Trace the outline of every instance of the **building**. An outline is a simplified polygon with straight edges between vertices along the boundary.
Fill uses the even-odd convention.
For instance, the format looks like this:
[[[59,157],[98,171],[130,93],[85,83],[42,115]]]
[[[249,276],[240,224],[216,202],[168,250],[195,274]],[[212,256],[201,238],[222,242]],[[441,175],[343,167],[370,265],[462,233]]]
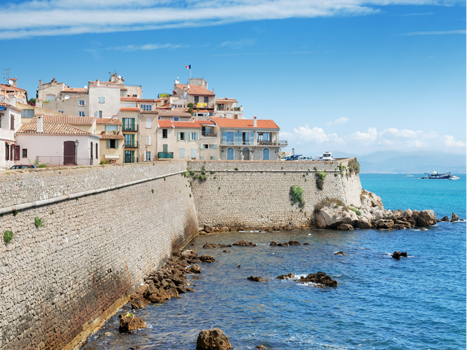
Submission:
[[[209,120],[193,120],[185,122],[166,120],[158,120],[157,140],[158,160],[214,160],[219,159],[219,134],[218,129],[214,122]]]
[[[187,84],[180,84],[178,80],[175,81],[174,89],[172,97],[180,99],[184,99],[188,102],[185,105],[189,103],[193,104],[194,108],[209,109],[214,110],[215,105],[216,101],[214,92],[208,90],[208,84],[205,79],[195,78],[190,78],[189,83]],[[182,105],[181,101],[176,104]]]
[[[7,169],[14,165],[15,160],[21,160],[21,152],[15,138],[15,133],[21,126],[21,109],[4,102],[0,102],[0,169]]]
[[[106,163],[110,162],[120,164],[124,162],[124,137],[122,133],[122,121],[119,119],[112,119],[98,118],[96,121],[97,135],[101,136],[100,143],[99,163]]]
[[[243,107],[238,105],[238,101],[235,99],[226,97],[221,99],[220,98],[216,98],[215,114],[214,115],[218,117],[221,117],[235,119],[243,119]]]
[[[16,147],[21,154],[21,159],[15,158],[15,164],[21,164],[26,162],[30,164],[36,162],[50,166],[73,165],[90,165],[97,164],[99,160],[100,149],[99,145],[101,137],[92,133],[66,123],[50,122],[44,122],[44,117],[39,116],[28,123],[22,125],[16,133]]]
[[[287,141],[279,141],[279,127],[273,120],[251,119],[233,119],[218,117],[211,118],[219,128],[221,133],[220,148],[220,159],[225,160],[279,160],[280,147],[287,147]]]
[[[158,119],[162,120],[183,121],[190,121],[192,117],[192,115],[188,112],[182,109],[174,109],[170,110],[158,110]]]

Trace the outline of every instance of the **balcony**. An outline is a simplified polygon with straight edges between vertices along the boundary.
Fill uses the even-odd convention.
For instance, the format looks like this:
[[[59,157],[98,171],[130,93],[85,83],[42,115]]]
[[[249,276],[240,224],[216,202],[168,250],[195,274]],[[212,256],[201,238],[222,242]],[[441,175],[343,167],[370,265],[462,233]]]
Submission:
[[[138,125],[123,125],[122,128],[123,131],[128,131],[137,132],[138,130]]]
[[[173,152],[158,152],[158,159],[173,159]]]
[[[254,144],[254,142],[252,141],[242,141],[244,140],[238,141],[230,141],[222,140],[221,143],[221,145],[232,146],[243,146],[241,145],[253,146]]]
[[[202,132],[202,137],[216,137],[219,135],[215,133]]]
[[[125,142],[125,148],[138,148],[138,141],[133,141],[135,142]]]

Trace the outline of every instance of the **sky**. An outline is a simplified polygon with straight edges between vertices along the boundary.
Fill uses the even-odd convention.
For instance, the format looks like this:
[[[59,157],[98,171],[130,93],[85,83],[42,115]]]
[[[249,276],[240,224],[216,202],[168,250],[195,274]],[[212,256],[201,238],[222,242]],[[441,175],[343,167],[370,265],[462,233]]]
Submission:
[[[143,85],[143,98],[155,98],[160,93],[171,93],[175,78],[187,83],[191,72],[184,67],[191,63],[193,77],[204,77],[218,97],[236,98],[243,107],[245,118],[273,119],[280,127],[282,137],[296,153],[314,156],[328,150],[358,155],[381,151],[466,153],[466,1],[404,0],[294,0],[204,0],[171,1],[161,0],[54,0],[18,1],[0,0],[3,15],[0,24],[0,45],[9,52],[0,56],[0,68],[11,68],[9,76],[18,78],[18,86],[27,89],[29,96],[34,97],[40,80],[47,82],[54,78],[73,87],[84,87],[89,80],[107,80],[114,70],[130,85]]]

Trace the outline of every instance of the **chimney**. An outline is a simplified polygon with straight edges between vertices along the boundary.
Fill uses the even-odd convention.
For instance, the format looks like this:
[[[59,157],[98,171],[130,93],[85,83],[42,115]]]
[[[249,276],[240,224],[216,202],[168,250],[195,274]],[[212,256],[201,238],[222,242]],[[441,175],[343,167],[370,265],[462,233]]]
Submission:
[[[17,78],[15,77],[16,78],[12,78],[11,81],[12,82],[11,86],[16,87],[17,87]]]
[[[214,87],[212,90],[213,94],[214,92]]]
[[[253,119],[253,127],[257,127],[257,123],[256,116],[254,116]]]
[[[97,79],[96,81],[96,85],[99,86],[100,86],[100,79]]]
[[[42,86],[42,80],[39,80],[39,90]]]
[[[43,115],[39,115],[41,116],[37,116],[37,128],[36,132],[38,133],[42,133],[44,132],[43,129]]]

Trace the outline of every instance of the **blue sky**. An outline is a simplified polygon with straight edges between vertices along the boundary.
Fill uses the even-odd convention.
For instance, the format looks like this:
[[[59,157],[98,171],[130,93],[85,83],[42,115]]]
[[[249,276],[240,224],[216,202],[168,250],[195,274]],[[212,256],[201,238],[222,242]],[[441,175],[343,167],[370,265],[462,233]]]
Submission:
[[[223,1],[106,0],[18,1],[14,4],[3,0],[0,42],[9,52],[0,59],[0,68],[12,68],[11,75],[18,77],[18,83],[34,98],[39,78],[45,82],[54,77],[74,87],[87,85],[87,80],[108,79],[108,72],[115,70],[130,84],[143,85],[144,98],[152,98],[163,92],[172,92],[174,78],[180,77],[183,83],[190,76],[184,65],[191,64],[193,77],[204,77],[219,97],[234,97],[244,106],[246,118],[274,119],[281,128],[282,136],[298,153],[316,155],[327,149],[360,155],[382,150],[409,151],[438,151],[465,154],[466,130],[466,16],[465,1],[394,0],[285,1],[281,0]]]

